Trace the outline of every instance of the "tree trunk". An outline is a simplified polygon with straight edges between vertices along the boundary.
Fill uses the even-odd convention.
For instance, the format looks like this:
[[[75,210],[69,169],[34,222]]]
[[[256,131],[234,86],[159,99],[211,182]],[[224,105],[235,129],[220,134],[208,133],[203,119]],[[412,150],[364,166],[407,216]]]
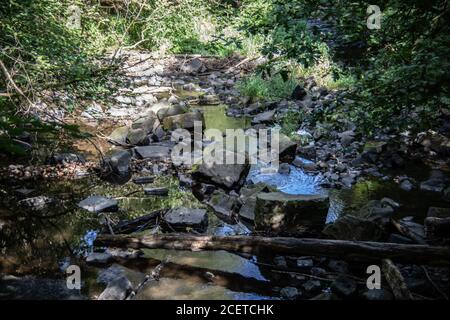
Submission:
[[[411,245],[387,243],[338,240],[307,239],[280,237],[275,238],[246,236],[197,236],[186,234],[163,234],[138,237],[127,235],[99,235],[95,242],[95,246],[103,246],[160,249],[189,250],[195,251],[208,250],[223,250],[231,252],[258,254],[313,255],[332,257],[341,259],[356,260],[371,262],[379,262],[383,259],[391,259],[398,263],[405,263],[450,266],[450,247],[443,247],[423,245]]]

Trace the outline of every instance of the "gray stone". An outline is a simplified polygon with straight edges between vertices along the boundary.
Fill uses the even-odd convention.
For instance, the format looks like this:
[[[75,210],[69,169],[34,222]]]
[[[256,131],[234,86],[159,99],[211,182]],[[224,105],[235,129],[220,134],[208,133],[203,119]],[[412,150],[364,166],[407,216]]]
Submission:
[[[170,229],[173,229],[177,231],[185,231],[188,229],[193,229],[199,232],[203,232],[206,230],[208,223],[208,218],[206,210],[202,209],[192,209],[184,207],[179,207],[181,208],[172,209],[168,211],[164,217],[164,221],[169,225]]]
[[[166,146],[161,146],[149,145],[151,146],[147,146],[137,147],[133,149],[138,158],[141,159],[158,160],[156,161],[168,160],[170,157],[170,148]]]
[[[106,264],[112,261],[113,260],[113,256],[110,253],[106,252],[101,253],[97,252],[96,252],[89,254],[86,258],[86,263],[91,264]]]
[[[293,165],[306,171],[316,171],[317,169],[317,165],[313,162],[303,158],[297,156],[292,163]]]
[[[450,218],[450,208],[445,208],[433,207],[428,208],[427,217],[432,217],[444,219],[445,218]]]
[[[278,171],[278,173],[282,174],[287,175],[289,174],[291,169],[290,168],[289,164],[285,163],[281,163],[279,166]]]
[[[335,294],[336,293],[344,297],[349,297],[356,293],[357,286],[356,282],[352,279],[348,277],[344,276],[339,276],[336,280],[332,282],[331,287],[331,288]]]
[[[338,135],[340,139],[342,145],[346,147],[352,144],[355,138],[355,132],[352,130],[348,130],[350,131],[346,131],[339,134]]]
[[[302,285],[306,292],[312,294],[320,292],[320,291],[322,287],[321,283],[319,280],[315,280],[311,279],[312,280],[309,280]]]
[[[287,262],[284,256],[276,256],[274,260],[275,261],[275,265],[281,267],[287,267]]]
[[[117,279],[124,277],[128,279],[131,283],[135,289],[145,278],[145,274],[125,267],[119,264],[115,263],[105,269],[100,270],[96,279],[97,283],[103,284],[107,285]],[[117,250],[119,249],[114,249]]]
[[[132,104],[133,102],[132,98],[130,97],[122,96],[119,96],[115,97],[115,99],[118,103],[125,104]]]
[[[292,195],[279,192],[272,192],[268,193],[260,193],[257,197],[255,212],[255,226],[256,230],[268,230],[276,232],[291,230],[295,231],[295,228],[307,226],[321,225],[325,223],[329,205],[329,200],[327,196],[319,195]]]
[[[125,151],[119,151],[104,159],[102,165],[104,172],[108,173],[112,173],[116,174],[120,176],[125,176],[130,173],[131,155],[129,152],[124,150]]]
[[[349,272],[349,266],[347,262],[341,260],[337,260],[331,259],[328,264],[328,268],[335,272],[339,273],[346,274]]]
[[[222,164],[208,163],[204,160],[202,164],[199,168],[194,174],[194,178],[202,179],[206,179],[218,185],[229,189],[238,184],[245,177],[248,172],[249,168],[248,164]]]
[[[283,298],[284,298],[293,300],[299,296],[299,292],[297,288],[293,287],[285,287],[280,290],[280,293]]]
[[[445,176],[441,171],[437,170],[433,170],[429,179],[425,181],[420,184],[420,189],[423,191],[437,192],[441,192],[446,188],[447,180]]]
[[[405,191],[410,191],[414,189],[414,184],[413,184],[408,180],[403,180],[400,184],[400,188]]]
[[[171,116],[164,118],[163,123],[163,125],[164,129],[174,131],[172,130],[181,129],[194,129],[194,122],[199,122],[203,123],[203,114],[200,112],[188,112],[190,113],[178,114],[180,115]]]
[[[297,151],[299,156],[303,158],[305,158],[309,160],[314,160],[316,157],[316,151],[315,146],[302,146],[297,149]]]
[[[300,258],[298,259],[297,260],[297,267],[302,268],[309,268],[313,267],[314,263],[312,259],[308,258]]]
[[[227,219],[231,219],[234,209],[237,205],[237,198],[228,195],[224,192],[220,190],[215,190],[211,196],[210,200],[208,201],[208,205],[221,217]]]
[[[135,146],[141,145],[140,146],[149,144],[150,140],[148,135],[144,129],[138,128],[140,129],[132,129],[128,132],[127,139],[128,144]]]
[[[181,70],[186,73],[195,74],[200,72],[204,72],[206,69],[201,59],[199,58],[194,58],[188,63],[182,66]]]
[[[144,116],[137,119],[132,123],[131,128],[134,129],[142,129],[146,135],[152,132],[156,122],[158,121],[156,117],[152,114],[148,116]]]
[[[115,259],[131,260],[139,258],[143,256],[144,252],[140,250],[130,249],[108,248],[106,252],[108,253]]]
[[[108,140],[112,143],[118,145],[122,145],[126,144],[126,140],[128,135],[129,129],[128,127],[124,126],[122,127],[117,128],[109,135]]]
[[[118,201],[114,199],[107,198],[102,196],[98,196],[94,195],[87,198],[78,203],[78,207],[93,213],[108,212],[113,212],[118,211]]]
[[[130,281],[125,277],[121,277],[112,281],[107,285],[106,289],[102,292],[98,298],[98,300],[125,300],[129,294],[130,294],[133,289],[133,287]]]
[[[257,115],[252,119],[251,123],[254,124],[266,123],[274,121],[274,117],[276,110],[271,110],[264,112]]]
[[[18,205],[26,209],[31,211],[38,212],[48,211],[54,209],[58,203],[58,201],[54,198],[46,196],[37,196],[35,197],[28,198],[18,201]]]
[[[59,154],[56,154],[52,155],[49,159],[49,164],[53,165],[60,164],[81,163],[85,163],[86,160],[83,156],[71,153],[63,153]]]

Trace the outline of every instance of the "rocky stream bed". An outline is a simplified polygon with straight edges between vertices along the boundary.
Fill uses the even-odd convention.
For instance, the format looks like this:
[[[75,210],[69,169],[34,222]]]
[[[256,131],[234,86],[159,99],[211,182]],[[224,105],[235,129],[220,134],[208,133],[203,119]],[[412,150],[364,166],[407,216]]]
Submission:
[[[290,136],[282,135],[280,142],[281,163],[277,173],[263,174],[259,165],[173,165],[170,155],[175,143],[171,138],[172,131],[178,128],[192,130],[196,121],[202,121],[206,130],[277,128],[280,119],[290,111],[302,109],[309,114],[347,101],[346,92],[329,91],[316,85],[313,79],[305,79],[305,84],[296,88],[291,99],[285,101],[253,102],[240,95],[234,84],[259,62],[189,56],[174,56],[159,60],[146,53],[124,52],[122,66],[117,75],[121,84],[109,83],[117,92],[107,103],[93,102],[74,121],[67,115],[61,115],[66,121],[75,123],[92,136],[88,139],[73,140],[69,149],[52,153],[43,164],[13,163],[2,158],[0,224],[0,299],[77,299],[400,299],[398,292],[383,278],[381,290],[369,290],[366,285],[368,262],[319,255],[295,256],[266,251],[257,255],[220,250],[190,251],[159,249],[128,249],[95,245],[95,239],[103,234],[130,234],[134,236],[187,233],[191,235],[289,237],[446,246],[449,239],[450,197],[448,168],[449,140],[437,132],[430,131],[414,136],[395,137],[381,133],[371,141],[358,134],[353,123],[303,125]],[[412,299],[443,299],[450,294],[450,273],[447,267],[397,264]],[[70,265],[81,266],[82,290],[69,290],[66,286],[66,268]],[[33,139],[25,137],[23,143],[33,147]]]

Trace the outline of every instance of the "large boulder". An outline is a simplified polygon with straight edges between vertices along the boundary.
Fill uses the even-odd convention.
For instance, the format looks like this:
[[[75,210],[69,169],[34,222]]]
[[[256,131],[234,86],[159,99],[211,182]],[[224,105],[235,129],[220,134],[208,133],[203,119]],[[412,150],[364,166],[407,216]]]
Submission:
[[[27,210],[34,212],[44,213],[46,212],[53,211],[59,208],[59,206],[60,202],[56,199],[51,197],[45,196],[35,196],[37,197],[32,197],[21,200],[18,203],[19,206]]]
[[[121,176],[129,176],[131,169],[130,167],[131,163],[131,155],[128,151],[124,150],[123,151],[119,151],[104,159],[102,163],[102,171],[109,176],[110,174]]]
[[[181,67],[182,72],[188,73],[191,74],[195,74],[201,72],[203,72],[207,69],[200,58],[193,58],[189,63],[185,64]]]
[[[446,187],[448,183],[448,179],[442,171],[438,170],[432,170],[431,174],[428,180],[424,181],[420,184],[420,188],[422,191],[439,192],[439,193],[443,191]]]
[[[333,223],[326,226],[323,231],[324,234],[332,238],[340,240],[371,241],[378,241],[383,240],[386,236],[386,232],[380,225],[373,221],[368,219],[361,218],[351,215],[347,214],[339,218]]]
[[[249,164],[219,164],[209,163],[203,162],[197,171],[193,175],[194,178],[208,182],[211,182],[217,185],[230,189],[235,186],[238,185],[241,180],[245,178],[249,170]]]
[[[226,193],[220,190],[215,190],[207,204],[215,211],[217,215],[223,219],[228,221],[232,221],[233,212],[236,208],[237,204],[237,198],[226,194]]]
[[[164,129],[174,131],[172,130],[181,129],[194,129],[194,121],[198,121],[203,123],[203,114],[200,112],[191,112],[187,113],[165,117],[163,121],[163,125]]]
[[[292,195],[281,192],[271,192],[267,193],[261,193],[257,195],[255,214],[255,228],[258,230],[266,230],[276,232],[294,232],[306,227],[321,225],[325,223],[329,205],[329,201],[328,196],[320,195]]]
[[[127,139],[127,143],[134,146],[139,145],[145,145],[149,144],[150,141],[148,133],[144,129],[140,128],[136,129],[132,129],[128,132]]]
[[[108,284],[106,288],[100,295],[97,300],[125,300],[129,294],[130,294],[133,289],[133,287],[130,281],[125,277],[119,277]]]
[[[287,136],[281,133],[279,133],[279,155],[280,161],[287,162],[291,162],[295,157],[297,146],[298,145]]]
[[[255,214],[256,202],[257,194],[261,192],[270,192],[270,187],[263,183],[259,183],[254,185],[243,187],[240,191],[240,195],[239,200],[242,205],[239,211],[239,216],[242,218],[253,221],[255,218]]]
[[[125,145],[127,141],[127,137],[130,129],[126,126],[122,126],[117,128],[109,135],[108,140],[112,143],[116,145]]]
[[[169,230],[181,231],[185,232],[189,229],[194,229],[195,231],[202,232],[206,231],[208,223],[208,218],[207,213],[205,209],[194,209],[183,207],[179,207],[181,208],[172,209],[167,212],[164,217],[164,221],[167,225]]]
[[[71,153],[61,153],[59,154],[55,154],[51,156],[48,161],[50,165],[54,165],[61,164],[63,165],[73,163],[85,163],[85,161],[86,161],[84,157],[80,155]]]
[[[170,149],[168,146],[156,145],[152,145],[150,146],[145,146],[137,147],[133,149],[136,156],[140,159],[158,160],[161,161],[166,160],[170,158]]]

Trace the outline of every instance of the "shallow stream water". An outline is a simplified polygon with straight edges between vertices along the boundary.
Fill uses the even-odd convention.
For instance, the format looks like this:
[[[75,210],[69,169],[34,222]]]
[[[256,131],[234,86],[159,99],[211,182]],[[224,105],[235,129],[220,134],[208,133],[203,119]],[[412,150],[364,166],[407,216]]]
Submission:
[[[61,262],[70,257],[71,263],[82,263],[82,258],[74,258],[74,253],[83,254],[83,236],[90,230],[100,231],[103,227],[96,215],[77,209],[76,204],[89,195],[100,195],[118,198],[120,211],[108,217],[114,221],[134,218],[158,209],[184,206],[196,208],[204,206],[189,191],[180,187],[177,178],[161,174],[151,186],[162,186],[170,188],[169,196],[163,198],[143,196],[142,187],[130,181],[122,185],[114,185],[92,176],[83,179],[66,181],[32,181],[14,184],[2,182],[2,203],[0,210],[0,242],[2,251],[0,257],[0,273],[20,276],[29,275],[45,278],[65,278],[60,268]],[[280,296],[275,287],[289,284],[289,280],[272,274],[258,262],[259,257],[238,255],[221,251],[209,252],[178,252],[167,250],[144,250],[145,257],[125,263],[128,268],[147,274],[161,261],[166,259],[172,264],[162,274],[159,282],[145,289],[137,298],[146,299],[276,299]],[[373,179],[360,181],[350,189],[327,190],[320,187],[321,175],[311,175],[291,165],[291,173],[287,175],[276,174],[260,175],[256,166],[251,169],[248,179],[256,183],[263,182],[275,186],[281,191],[292,194],[329,193],[331,201],[327,222],[331,222],[349,210],[358,208],[372,199],[391,198],[402,204],[400,215],[413,216],[421,223],[429,206],[438,206],[442,203],[438,196],[417,191],[405,192],[393,183]],[[23,212],[16,206],[17,200],[15,190],[24,187],[34,189],[33,195],[53,196],[63,201],[64,211],[44,217]],[[213,106],[194,106],[204,113],[206,128],[228,129],[245,128],[251,123],[245,118],[230,118],[225,115],[226,105]],[[248,234],[252,232],[242,222],[234,225],[226,224],[209,211],[209,223],[207,234],[224,235]],[[100,268],[83,266],[84,294],[90,297],[99,293],[103,287],[97,283],[97,273]],[[204,278],[207,271],[215,275],[221,280],[213,283]]]

